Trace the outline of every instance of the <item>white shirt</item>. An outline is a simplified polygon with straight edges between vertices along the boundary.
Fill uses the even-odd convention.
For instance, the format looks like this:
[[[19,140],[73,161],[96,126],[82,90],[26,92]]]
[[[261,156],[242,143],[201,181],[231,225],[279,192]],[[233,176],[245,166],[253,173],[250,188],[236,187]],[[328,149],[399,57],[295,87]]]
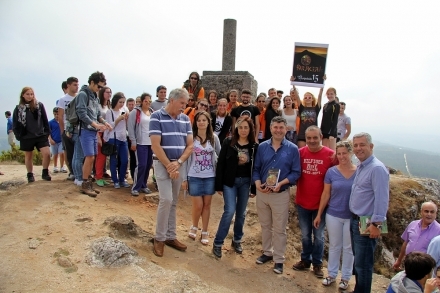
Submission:
[[[140,127],[141,131],[141,141],[140,145],[151,145],[151,140],[149,135],[149,131],[150,117],[152,116],[147,115],[141,111],[141,116],[140,125],[137,126]]]
[[[285,109],[283,109],[282,114],[281,116],[286,119],[287,122],[287,126],[293,127],[293,131],[296,131],[296,123],[297,113],[297,109],[294,109],[294,114],[292,115],[286,115],[285,113]]]
[[[59,108],[63,109],[64,111],[63,117],[64,125],[65,130],[66,130],[67,124],[66,118],[66,114],[65,112],[68,106],[73,99],[75,97],[68,95],[70,94],[66,94],[66,95],[59,99],[57,106]]]
[[[110,130],[105,130],[104,135],[104,139],[106,142],[110,139],[114,139],[114,133],[116,133],[116,139],[120,141],[127,141],[126,121],[125,119],[121,120],[115,127],[115,122],[117,119],[125,109],[124,110],[123,108],[118,111],[110,110],[110,109],[107,111],[105,120],[111,125],[113,129],[109,131]],[[112,115],[113,112],[113,117]]]

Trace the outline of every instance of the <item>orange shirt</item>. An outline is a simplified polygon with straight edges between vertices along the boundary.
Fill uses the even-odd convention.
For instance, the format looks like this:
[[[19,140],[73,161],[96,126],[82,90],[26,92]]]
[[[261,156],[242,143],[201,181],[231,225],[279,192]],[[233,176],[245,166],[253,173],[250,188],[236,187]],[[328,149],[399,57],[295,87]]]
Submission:
[[[187,107],[184,111],[183,113],[187,115],[189,117],[191,124],[192,125],[194,121],[195,111],[196,113],[195,108],[189,107]]]
[[[242,104],[238,102],[238,101],[234,103],[236,104],[234,105],[233,105],[230,103],[228,103],[227,107],[227,111],[229,114],[232,110],[232,109],[237,107],[241,105]]]
[[[265,136],[266,122],[265,115],[266,109],[264,108],[260,113],[259,117],[260,129],[260,133],[258,134],[258,138],[261,139],[263,139]],[[261,134],[263,135],[260,135]]]

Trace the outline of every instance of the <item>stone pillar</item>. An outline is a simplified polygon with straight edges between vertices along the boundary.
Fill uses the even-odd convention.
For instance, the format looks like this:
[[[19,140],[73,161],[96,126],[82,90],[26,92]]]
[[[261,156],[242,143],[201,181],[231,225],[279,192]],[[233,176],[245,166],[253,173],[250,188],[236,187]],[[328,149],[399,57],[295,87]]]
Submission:
[[[235,71],[235,67],[236,45],[236,35],[237,21],[233,19],[224,19],[223,43],[223,52],[222,67],[222,71]]]

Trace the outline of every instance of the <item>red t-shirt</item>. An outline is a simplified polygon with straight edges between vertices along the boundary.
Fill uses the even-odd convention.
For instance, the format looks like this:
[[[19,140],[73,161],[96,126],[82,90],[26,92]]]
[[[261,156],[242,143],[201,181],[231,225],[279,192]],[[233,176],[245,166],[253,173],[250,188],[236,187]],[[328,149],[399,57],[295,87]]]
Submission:
[[[329,168],[335,165],[334,151],[327,147],[323,146],[321,150],[317,152],[310,152],[308,147],[306,146],[299,149],[301,168],[301,175],[297,182],[296,204],[300,205],[303,209],[314,210],[320,209],[319,208],[320,199],[323,191],[325,174]]]

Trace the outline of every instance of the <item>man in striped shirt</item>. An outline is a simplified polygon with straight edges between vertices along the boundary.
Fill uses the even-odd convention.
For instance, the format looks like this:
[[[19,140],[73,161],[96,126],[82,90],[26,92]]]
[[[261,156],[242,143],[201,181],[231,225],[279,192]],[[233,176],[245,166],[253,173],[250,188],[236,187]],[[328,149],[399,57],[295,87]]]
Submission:
[[[159,203],[157,213],[156,228],[156,232],[154,240],[153,251],[156,256],[162,257],[164,250],[164,244],[184,252],[188,248],[176,239],[176,207],[182,179],[180,174],[183,162],[185,162],[191,154],[193,147],[193,136],[190,122],[188,117],[183,112],[188,102],[189,96],[187,90],[178,88],[170,92],[167,106],[152,114],[150,120],[150,128],[149,133],[151,140],[151,147],[154,153],[153,160],[153,164],[159,191]]]

